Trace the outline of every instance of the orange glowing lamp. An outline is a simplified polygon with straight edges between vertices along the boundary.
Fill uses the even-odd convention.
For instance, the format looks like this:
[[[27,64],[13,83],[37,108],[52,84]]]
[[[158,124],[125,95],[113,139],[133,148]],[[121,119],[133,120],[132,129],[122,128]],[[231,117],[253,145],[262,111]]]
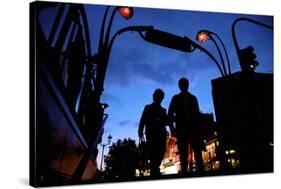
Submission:
[[[134,12],[133,13],[133,8],[131,7],[120,7],[119,10],[120,15],[127,20],[131,18],[132,17]]]
[[[199,32],[197,35],[197,36],[196,40],[201,43],[202,43],[206,42],[209,38],[209,34],[205,32]]]
[[[109,105],[105,103],[104,103],[100,104],[100,105],[102,109],[106,109]]]

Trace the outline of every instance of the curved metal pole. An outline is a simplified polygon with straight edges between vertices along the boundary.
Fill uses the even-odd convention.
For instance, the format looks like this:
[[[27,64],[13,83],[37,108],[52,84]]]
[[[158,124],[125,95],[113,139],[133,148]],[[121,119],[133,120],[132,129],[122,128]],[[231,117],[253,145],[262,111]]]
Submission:
[[[222,55],[221,51],[217,43],[212,36],[210,36],[211,42],[212,40],[215,45],[219,54],[221,61],[223,70],[225,75],[227,75],[227,73],[225,65],[224,59]]]
[[[225,76],[222,69],[219,64],[218,62],[212,54],[207,50],[203,47],[199,45],[191,40],[190,41],[190,42],[194,47],[195,48],[199,49],[208,55],[210,59],[211,58],[212,59],[218,68],[220,72],[223,77]]]
[[[128,26],[130,27],[126,27],[121,29],[114,34],[109,43],[108,48],[108,53],[110,54],[111,49],[113,45],[115,38],[119,35],[120,35],[125,32],[132,31],[132,32],[135,31],[140,32],[147,31],[154,28],[152,27],[154,26]],[[141,37],[143,37],[142,35]]]
[[[104,45],[107,47],[108,44],[111,31],[112,24],[114,19],[114,17],[119,7],[115,7],[111,15],[109,23],[107,29],[105,41]]]
[[[85,11],[85,9],[83,7],[83,5],[79,7],[83,23],[84,27],[84,31],[86,40],[86,42],[88,57],[91,56],[91,46],[89,32],[90,34],[89,30],[87,18]]]
[[[243,17],[237,19],[233,22],[231,32],[232,30],[232,36],[234,44],[238,57],[240,64],[241,66],[241,62],[239,54],[239,47],[236,36],[235,29],[236,24],[240,21],[247,21],[255,24],[269,29],[273,29],[273,27],[269,25],[259,22],[255,20]]]
[[[48,42],[51,47],[56,31],[57,33],[58,26],[62,18],[63,13],[65,9],[65,4],[59,4],[58,7],[59,5],[58,11],[56,15],[56,17],[53,25],[52,26],[51,31],[48,38]]]
[[[197,34],[202,32],[207,34],[210,39],[215,45],[219,54],[223,68],[225,76],[226,75],[228,75],[225,67],[225,63],[219,47],[217,43],[212,36],[213,35],[219,40],[224,49],[224,51],[226,55],[228,63],[229,74],[231,73],[230,69],[230,65],[228,55],[226,51],[226,49],[222,41],[216,33],[215,35],[215,33],[208,30],[207,30],[203,29],[205,30],[200,30]]]
[[[110,54],[114,41],[118,35],[128,31],[139,31],[139,32],[154,28],[151,26],[130,26],[121,29],[115,33],[113,37],[111,39],[107,48],[103,49],[105,50],[104,58],[102,62],[99,63],[102,64],[102,68],[99,72],[98,74],[99,74],[96,80],[96,82],[98,82],[95,86],[99,86],[97,87],[96,87],[95,92],[98,101],[103,90],[103,85],[106,74],[106,72],[110,55]]]
[[[107,15],[109,10],[109,6],[108,5],[104,14],[101,28],[100,33],[99,41],[98,52],[99,52],[101,51],[103,47],[104,33],[105,23]]]
[[[224,50],[224,52],[226,56],[228,67],[228,74],[231,74],[231,68],[228,54],[225,46],[222,40],[221,39],[216,33],[209,31],[210,33],[211,34],[217,37],[217,38],[220,42]]]

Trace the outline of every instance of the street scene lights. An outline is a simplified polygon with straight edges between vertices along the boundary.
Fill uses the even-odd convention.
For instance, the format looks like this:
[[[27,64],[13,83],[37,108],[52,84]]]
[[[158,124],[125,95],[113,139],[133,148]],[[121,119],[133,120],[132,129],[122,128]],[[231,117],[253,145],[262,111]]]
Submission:
[[[102,173],[102,169],[104,157],[104,151],[105,147],[111,144],[112,137],[110,134],[107,138],[108,140],[106,144],[104,143],[99,145],[103,146],[102,147],[102,153],[101,157],[100,170]]]

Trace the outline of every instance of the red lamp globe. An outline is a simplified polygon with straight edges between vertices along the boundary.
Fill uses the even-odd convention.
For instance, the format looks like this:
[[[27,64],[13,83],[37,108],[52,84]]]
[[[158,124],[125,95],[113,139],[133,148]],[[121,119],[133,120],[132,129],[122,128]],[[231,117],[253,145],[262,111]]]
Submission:
[[[133,16],[133,8],[131,7],[119,7],[119,12],[122,17],[128,20],[129,19]]]
[[[196,40],[201,43],[206,42],[209,38],[209,34],[205,32],[199,32],[197,35],[197,36]]]

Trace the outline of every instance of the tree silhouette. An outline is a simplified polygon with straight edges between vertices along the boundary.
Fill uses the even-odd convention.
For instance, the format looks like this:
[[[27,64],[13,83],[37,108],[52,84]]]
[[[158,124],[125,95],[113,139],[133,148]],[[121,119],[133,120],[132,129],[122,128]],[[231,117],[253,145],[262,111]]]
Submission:
[[[112,180],[127,180],[134,177],[135,175],[135,171],[138,167],[138,150],[135,141],[129,138],[130,139],[126,139],[120,140],[120,139],[110,147],[109,152],[107,156],[105,156],[105,165],[106,165],[104,174],[107,179]]]

